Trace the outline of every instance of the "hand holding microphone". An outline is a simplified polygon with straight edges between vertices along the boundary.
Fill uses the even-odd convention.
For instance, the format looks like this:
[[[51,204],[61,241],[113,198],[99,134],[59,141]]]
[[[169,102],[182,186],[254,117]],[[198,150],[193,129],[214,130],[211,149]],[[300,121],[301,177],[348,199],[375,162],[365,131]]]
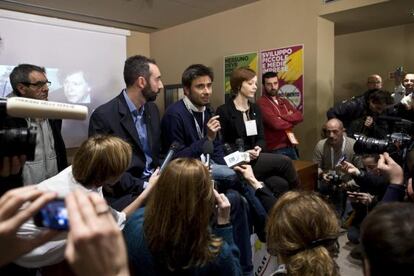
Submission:
[[[163,171],[169,162],[170,162],[173,157],[173,156],[180,146],[180,145],[181,144],[176,141],[174,141],[171,145],[168,152],[166,157],[163,162],[159,170],[159,175]]]
[[[211,141],[215,140],[216,137],[221,128],[220,121],[218,120],[219,116],[220,115],[216,115],[212,117],[211,117],[207,123],[207,138]]]
[[[233,152],[230,145],[226,143],[224,145],[225,154],[227,154],[224,158],[225,162],[228,167],[233,168],[236,166],[250,162],[250,158],[249,153],[244,151],[244,141],[240,138],[235,140],[235,142],[237,150]]]

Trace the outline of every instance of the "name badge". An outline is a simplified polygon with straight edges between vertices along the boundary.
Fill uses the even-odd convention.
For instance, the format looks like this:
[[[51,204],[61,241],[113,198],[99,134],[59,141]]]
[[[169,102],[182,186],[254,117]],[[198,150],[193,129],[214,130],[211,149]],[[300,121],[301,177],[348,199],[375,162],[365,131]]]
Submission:
[[[257,129],[256,120],[248,120],[250,121],[245,121],[245,125],[246,131],[247,136],[253,136],[258,134],[257,131]]]
[[[296,145],[300,144],[299,143],[295,135],[291,129],[287,129],[289,130],[285,130],[285,132],[288,138],[291,143],[291,144]]]

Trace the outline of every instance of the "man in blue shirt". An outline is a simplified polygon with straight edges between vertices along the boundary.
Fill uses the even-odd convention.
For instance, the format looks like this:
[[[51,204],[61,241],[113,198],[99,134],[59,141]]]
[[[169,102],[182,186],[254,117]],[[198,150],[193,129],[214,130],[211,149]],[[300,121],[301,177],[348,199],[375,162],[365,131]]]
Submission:
[[[96,134],[109,134],[122,138],[132,146],[133,150],[133,155],[131,165],[118,181],[117,185],[114,185],[112,189],[104,189],[104,194],[110,205],[117,210],[121,210],[128,205],[145,189],[148,180],[155,168],[159,165],[160,133],[160,117],[158,107],[153,103],[163,86],[160,71],[154,60],[143,56],[137,55],[129,58],[125,61],[124,70],[124,78],[126,86],[117,97],[102,105],[95,110],[91,116],[89,127],[89,136]]]

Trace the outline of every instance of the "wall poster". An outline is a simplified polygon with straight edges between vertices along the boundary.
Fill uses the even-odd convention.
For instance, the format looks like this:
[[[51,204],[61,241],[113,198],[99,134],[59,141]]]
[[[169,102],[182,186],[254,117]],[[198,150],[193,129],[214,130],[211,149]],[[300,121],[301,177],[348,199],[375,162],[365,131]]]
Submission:
[[[258,72],[258,56],[257,52],[250,52],[252,53],[238,54],[232,55],[224,57],[224,76],[225,74],[224,81],[225,81],[224,88],[226,100],[230,94],[231,90],[230,83],[230,76],[233,70],[239,67],[246,66],[255,71],[256,72]]]
[[[261,74],[271,71],[277,72],[279,80],[279,85],[280,93],[291,101],[296,107],[299,110],[303,113],[304,107],[304,70],[303,65],[304,53],[303,55],[304,45],[296,45],[292,46],[261,51],[260,55],[261,57]]]

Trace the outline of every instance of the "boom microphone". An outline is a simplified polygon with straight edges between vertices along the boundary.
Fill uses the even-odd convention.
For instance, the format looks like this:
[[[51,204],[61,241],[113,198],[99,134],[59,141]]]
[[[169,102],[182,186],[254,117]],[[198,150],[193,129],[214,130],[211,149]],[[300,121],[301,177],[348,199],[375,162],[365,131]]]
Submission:
[[[55,102],[46,101],[22,97],[13,97],[11,98],[0,98],[0,111],[6,111],[7,114],[13,117],[25,118],[27,117],[34,118],[67,119],[82,120],[86,119],[88,114],[88,109],[86,106]]]
[[[171,145],[168,152],[166,157],[163,162],[160,168],[159,173],[160,173],[164,170],[167,165],[171,160],[174,154],[181,144],[176,141],[174,141]]]

